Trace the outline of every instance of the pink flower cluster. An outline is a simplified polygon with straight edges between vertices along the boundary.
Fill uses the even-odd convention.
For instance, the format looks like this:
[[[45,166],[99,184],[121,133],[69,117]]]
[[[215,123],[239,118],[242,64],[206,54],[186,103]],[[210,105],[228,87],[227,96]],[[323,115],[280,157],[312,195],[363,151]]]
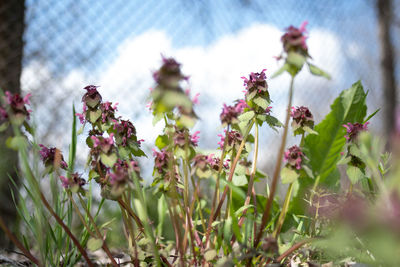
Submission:
[[[265,73],[266,69],[264,69],[259,73],[253,73],[255,72],[250,73],[249,78],[244,77],[240,77],[244,80],[244,86],[245,86],[247,90],[246,94],[253,92],[255,89],[259,94],[263,91],[267,91],[268,87],[268,85],[266,81],[266,77],[267,78]]]
[[[301,52],[305,54],[307,54],[308,46],[307,48],[306,42],[307,36],[305,35],[306,31],[306,27],[308,23],[307,21],[306,21],[301,24],[300,28],[298,28],[291,26],[286,29],[286,33],[281,37],[281,42],[283,43],[284,51],[286,52],[290,52],[288,51],[293,50],[297,52]]]
[[[67,169],[68,167],[67,163],[65,162],[63,157],[61,153],[58,149],[54,147],[48,148],[42,144],[38,144],[41,148],[40,152],[39,150],[40,157],[46,167],[51,166],[53,166],[55,164],[59,164],[59,166],[63,169]],[[56,155],[58,152],[59,156],[58,154],[58,159]],[[56,160],[58,161],[60,162],[56,162]]]
[[[350,123],[344,124],[343,127],[345,127],[347,131],[347,133],[345,136],[346,140],[349,142],[355,141],[358,135],[361,131],[365,131],[368,130],[368,126],[369,122],[365,122],[364,124],[358,123],[353,123],[355,124]]]
[[[299,170],[301,167],[302,161],[305,155],[304,154],[301,149],[296,145],[295,145],[291,147],[284,153],[284,159],[290,166]]]

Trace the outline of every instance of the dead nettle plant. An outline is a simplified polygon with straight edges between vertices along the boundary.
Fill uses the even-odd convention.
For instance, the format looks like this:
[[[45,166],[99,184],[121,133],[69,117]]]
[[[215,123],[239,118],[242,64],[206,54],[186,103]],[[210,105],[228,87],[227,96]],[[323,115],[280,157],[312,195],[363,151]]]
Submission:
[[[359,151],[358,134],[367,130],[368,121],[376,112],[366,118],[366,95],[360,82],[343,91],[331,106],[331,112],[317,125],[310,110],[303,106],[293,106],[294,84],[296,76],[306,64],[312,75],[330,78],[328,74],[312,64],[306,41],[306,22],[299,28],[290,26],[282,37],[283,51],[278,58],[284,64],[272,77],[287,73],[290,77],[286,115],[283,123],[274,117],[265,68],[244,78],[244,97],[229,105],[224,104],[220,119],[223,128],[217,154],[204,154],[198,146],[199,132],[190,131],[199,119],[194,107],[198,102],[198,94],[191,98],[189,91],[182,88],[188,77],[181,72],[181,66],[175,59],[162,57],[162,65],[153,75],[155,85],[151,91],[149,107],[154,117],[153,124],[162,123],[165,127],[155,141],[152,185],[146,186],[143,182],[137,158],[146,157],[140,146],[144,140],[138,138],[134,123],[117,115],[117,105],[103,100],[98,87],[91,85],[84,88],[82,113],[73,112],[74,117],[68,160],[65,160],[60,150],[37,142],[29,120],[29,96],[12,95],[7,92],[1,96],[0,119],[1,131],[12,127],[15,135],[7,140],[8,147],[19,150],[26,194],[16,206],[26,229],[14,235],[0,220],[0,226],[26,257],[39,266],[73,266],[83,259],[89,267],[97,262],[87,251],[103,250],[110,265],[119,266],[113,251],[120,250],[129,255],[131,264],[135,266],[151,265],[162,266],[253,266],[284,262],[303,245],[311,249],[313,242],[329,232],[327,210],[321,203],[333,203],[338,206],[342,203],[338,197],[340,177],[337,167],[339,163],[346,165],[351,185],[344,196],[351,196],[355,187],[367,194],[377,194],[384,186],[370,178],[377,174],[367,172],[368,164]],[[260,127],[284,128],[271,181],[265,182],[266,175],[257,169]],[[113,201],[118,205],[122,220],[118,229],[109,229],[109,223],[98,225],[104,201]],[[84,127],[89,128],[86,141],[89,151],[85,174],[77,173],[75,167],[78,134],[82,134]],[[107,236],[114,234],[125,236],[126,241],[117,248],[108,248]],[[281,203],[275,193],[279,181],[289,185],[285,199]],[[290,130],[301,137],[300,143],[288,148],[285,143]],[[93,206],[92,183],[101,189],[100,205]],[[28,150],[41,158],[44,168],[28,158]],[[51,186],[50,192],[44,192],[40,182],[47,181]],[[256,193],[255,187],[266,186],[263,194]],[[83,127],[77,132],[77,117]],[[31,200],[33,209],[28,209],[27,198]]]

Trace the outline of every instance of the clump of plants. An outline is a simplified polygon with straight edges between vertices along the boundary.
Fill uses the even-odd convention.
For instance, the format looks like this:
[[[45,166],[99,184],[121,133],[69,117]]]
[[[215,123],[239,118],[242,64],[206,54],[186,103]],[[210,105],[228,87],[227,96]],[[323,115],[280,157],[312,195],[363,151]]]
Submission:
[[[152,155],[146,155],[141,148],[143,140],[138,137],[134,123],[118,115],[116,105],[103,99],[97,86],[88,85],[82,98],[83,109],[79,114],[73,109],[74,118],[68,158],[58,149],[38,142],[30,125],[29,96],[13,95],[7,92],[1,96],[0,117],[0,129],[14,128],[14,136],[7,140],[8,147],[19,151],[25,196],[20,197],[16,207],[24,227],[17,233],[12,233],[0,218],[0,226],[25,256],[38,266],[74,266],[80,262],[92,267],[100,263],[93,253],[100,250],[107,256],[104,265],[117,266],[128,264],[135,266],[292,266],[328,263],[340,265],[356,262],[366,263],[372,266],[391,266],[400,261],[398,251],[400,244],[400,206],[398,170],[393,170],[393,175],[388,175],[389,154],[382,152],[382,142],[369,134],[367,125],[375,112],[367,117],[366,94],[360,81],[343,91],[333,103],[329,114],[321,122],[317,123],[308,107],[293,105],[295,77],[306,66],[313,75],[330,78],[328,74],[312,64],[306,41],[306,23],[299,28],[290,26],[282,37],[283,51],[279,58],[284,64],[272,77],[287,73],[290,78],[286,115],[282,124],[274,115],[265,69],[244,77],[244,96],[230,105],[224,104],[220,117],[223,130],[217,153],[207,155],[198,146],[200,133],[191,131],[198,119],[195,109],[198,94],[192,99],[189,92],[181,89],[188,77],[181,72],[181,66],[174,58],[162,58],[162,65],[153,75],[155,85],[151,91],[149,107],[154,117],[153,123],[163,124],[164,128],[156,140]],[[259,152],[259,127],[266,127],[272,130],[283,129],[272,177],[268,178],[257,166],[258,157],[265,154]],[[87,131],[86,143],[89,151],[84,174],[76,172],[77,135]],[[139,161],[139,157],[154,157],[151,185],[146,185],[143,178]],[[120,221],[115,222],[113,218],[101,218],[105,202],[113,202],[118,209]],[[114,234],[122,236],[125,241],[116,247],[110,247],[109,236]],[[291,133],[302,137],[298,144],[287,148],[286,138]],[[288,186],[285,199],[279,199],[276,193],[279,182]],[[98,187],[101,193],[100,199],[94,198],[92,187]],[[82,125],[81,130],[77,131],[77,117]],[[122,261],[119,254],[126,255],[129,259]]]

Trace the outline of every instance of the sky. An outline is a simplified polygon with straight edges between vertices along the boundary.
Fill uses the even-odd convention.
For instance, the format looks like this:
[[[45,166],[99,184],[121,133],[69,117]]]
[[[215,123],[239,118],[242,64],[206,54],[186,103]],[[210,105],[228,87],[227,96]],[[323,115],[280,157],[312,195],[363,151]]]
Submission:
[[[370,2],[361,0],[343,1],[326,0],[323,4],[303,0],[261,1],[207,0],[141,1],[103,0],[73,1],[27,0],[27,20],[25,55],[22,82],[24,90],[37,93],[37,118],[52,118],[49,109],[55,98],[64,101],[57,107],[67,113],[73,100],[79,111],[81,107],[80,98],[84,92],[82,88],[89,84],[99,85],[103,99],[119,103],[119,110],[124,118],[130,118],[136,126],[139,138],[144,138],[146,146],[151,147],[154,139],[161,131],[162,124],[153,129],[150,113],[145,107],[149,90],[154,84],[151,75],[161,64],[161,54],[174,57],[182,64],[183,73],[190,76],[190,81],[182,86],[191,90],[192,94],[200,93],[200,104],[195,108],[201,119],[193,130],[200,130],[200,144],[207,149],[216,148],[218,140],[217,135],[223,129],[219,126],[219,116],[223,103],[231,104],[235,99],[243,97],[243,76],[266,69],[268,78],[282,65],[273,58],[281,53],[280,37],[289,25],[299,26],[305,20],[309,21],[307,43],[314,63],[329,72],[333,78],[329,81],[309,75],[305,69],[296,80],[294,105],[308,105],[318,121],[329,111],[329,105],[338,94],[360,78],[368,88],[378,87],[379,79],[368,74],[377,70],[376,64],[366,64],[377,60],[377,51],[374,13]],[[268,79],[274,115],[283,120],[289,77],[285,75],[275,79]],[[70,123],[70,116],[61,116],[57,121],[63,125],[51,124],[54,119],[49,119],[47,124],[59,127],[60,133],[49,135],[47,141],[61,147],[68,143],[68,139],[62,137]],[[262,139],[262,148],[272,151],[279,135],[266,128],[260,132],[266,137]],[[371,90],[370,96],[375,100],[380,98],[379,90]],[[47,131],[46,127],[42,126],[41,132]]]

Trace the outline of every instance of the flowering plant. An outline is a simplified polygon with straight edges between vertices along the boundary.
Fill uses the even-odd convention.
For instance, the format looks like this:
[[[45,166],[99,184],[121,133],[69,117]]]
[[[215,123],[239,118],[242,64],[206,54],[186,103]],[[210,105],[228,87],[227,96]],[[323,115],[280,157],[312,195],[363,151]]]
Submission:
[[[163,57],[161,66],[153,75],[155,85],[151,92],[148,106],[154,116],[154,123],[163,123],[164,129],[157,138],[151,155],[146,155],[142,148],[143,139],[138,138],[134,123],[118,115],[117,105],[104,100],[98,86],[90,85],[84,88],[81,113],[73,112],[72,136],[68,159],[66,162],[60,149],[37,144],[29,123],[28,96],[13,95],[7,92],[1,96],[0,115],[0,129],[5,130],[12,125],[15,135],[7,141],[8,147],[19,150],[22,161],[22,172],[26,178],[25,187],[35,209],[29,213],[24,198],[20,205],[20,215],[27,226],[17,237],[4,227],[0,215],[0,226],[26,256],[37,265],[73,266],[83,258],[88,266],[95,266],[95,260],[88,252],[102,250],[107,257],[107,265],[121,266],[113,250],[119,249],[133,266],[155,265],[160,266],[260,266],[272,264],[291,264],[295,262],[328,261],[321,256],[328,250],[318,242],[327,241],[337,230],[332,226],[339,217],[349,223],[361,244],[371,241],[371,237],[359,233],[368,226],[349,216],[361,207],[384,205],[381,220],[372,220],[371,224],[388,226],[389,232],[398,228],[399,199],[398,194],[381,181],[387,172],[388,157],[378,158],[380,144],[367,133],[368,121],[376,112],[366,118],[366,94],[360,82],[343,91],[333,103],[329,114],[318,124],[306,106],[293,107],[294,79],[305,63],[313,74],[330,77],[312,64],[306,41],[305,23],[299,28],[290,26],[282,37],[284,65],[277,74],[287,71],[291,77],[285,120],[282,124],[273,114],[266,69],[242,77],[244,82],[244,96],[230,105],[224,104],[219,116],[223,130],[215,153],[206,153],[199,148],[200,131],[191,131],[198,118],[194,108],[198,103],[198,93],[191,99],[189,91],[182,90],[182,84],[189,78],[181,72],[181,64],[172,58]],[[259,152],[259,128],[264,126],[273,130],[283,129],[272,177],[267,180],[267,175],[257,168]],[[77,148],[77,118],[87,130],[86,142],[89,152],[84,173],[77,173],[75,166]],[[149,186],[144,182],[142,169],[149,167],[140,163],[140,157],[154,158],[152,182]],[[45,171],[38,176],[41,168],[29,161],[28,148],[41,158]],[[290,130],[301,137],[300,143],[287,148],[286,140]],[[107,203],[113,204],[115,214],[112,220],[102,217]],[[282,203],[276,193],[279,182],[288,186]],[[374,254],[373,263],[384,262],[378,251]],[[114,236],[125,240],[110,249]],[[44,192],[41,183],[50,183],[51,194]],[[100,195],[96,205],[94,196],[94,186],[99,189]],[[341,178],[338,167],[344,165],[347,175]],[[351,182],[348,187],[339,187],[342,179]],[[370,255],[370,250],[366,248],[359,254]],[[309,254],[297,252],[302,246]],[[370,261],[352,254],[356,260]],[[356,213],[365,220],[367,213]],[[21,132],[22,124],[27,131]],[[399,185],[394,178],[391,183]]]

